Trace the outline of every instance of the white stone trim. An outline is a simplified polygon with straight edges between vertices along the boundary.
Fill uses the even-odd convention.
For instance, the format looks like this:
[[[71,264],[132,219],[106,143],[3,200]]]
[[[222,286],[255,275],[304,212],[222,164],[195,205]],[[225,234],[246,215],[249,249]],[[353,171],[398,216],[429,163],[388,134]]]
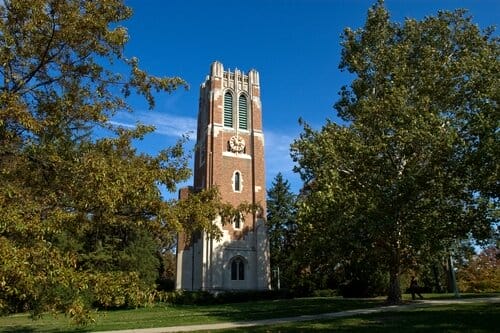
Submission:
[[[223,151],[222,155],[228,157],[233,157],[245,159],[251,159],[251,155],[246,154],[242,153],[236,153],[228,151]]]

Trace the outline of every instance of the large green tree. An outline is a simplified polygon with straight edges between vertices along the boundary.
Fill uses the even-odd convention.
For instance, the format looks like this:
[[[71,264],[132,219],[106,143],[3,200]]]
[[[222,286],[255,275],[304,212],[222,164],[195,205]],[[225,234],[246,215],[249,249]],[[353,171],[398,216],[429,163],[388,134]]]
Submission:
[[[340,69],[347,70],[355,77],[350,85],[343,87],[335,107],[343,123],[338,124],[329,120],[318,132],[307,125],[292,149],[297,168],[310,190],[299,211],[300,231],[311,234],[310,242],[324,250],[326,262],[337,269],[362,261],[376,265],[389,273],[388,302],[401,301],[400,275],[406,270],[415,266],[421,257],[448,248],[455,239],[467,238],[471,235],[477,239],[488,239],[494,226],[494,211],[498,209],[499,140],[500,54],[499,42],[490,29],[481,32],[465,11],[443,12],[420,20],[406,19],[402,24],[391,22],[383,3],[379,1],[369,10],[365,26],[357,30],[345,29]]]
[[[296,230],[296,196],[291,192],[289,182],[285,179],[281,173],[278,173],[275,178],[270,189],[267,192],[267,221],[270,246],[270,261],[274,276],[273,283],[274,287],[277,287],[277,279],[279,273],[280,287],[290,288],[291,284],[291,280],[295,278],[293,270],[293,262],[292,253],[295,246],[294,241],[294,237]]]
[[[220,200],[216,191],[209,191],[180,205],[162,200],[159,184],[174,192],[177,183],[188,178],[190,173],[183,149],[183,140],[154,156],[138,153],[133,147],[133,141],[142,139],[152,128],[139,125],[133,131],[115,127],[108,120],[118,112],[132,111],[126,99],[132,94],[143,96],[152,109],[154,105],[154,93],[169,92],[186,85],[179,77],[155,77],[140,69],[137,58],[128,58],[122,53],[128,39],[127,30],[119,24],[129,18],[132,12],[121,0],[82,1],[78,0],[5,0],[0,3],[0,313],[28,310],[38,313],[49,310],[64,310],[82,322],[88,320],[88,306],[95,304],[103,306],[137,305],[146,300],[153,287],[160,262],[157,252],[173,247],[176,232],[183,228],[188,231],[211,227],[207,216],[192,221],[187,218],[199,215],[201,211],[228,210],[226,206],[217,204]]]

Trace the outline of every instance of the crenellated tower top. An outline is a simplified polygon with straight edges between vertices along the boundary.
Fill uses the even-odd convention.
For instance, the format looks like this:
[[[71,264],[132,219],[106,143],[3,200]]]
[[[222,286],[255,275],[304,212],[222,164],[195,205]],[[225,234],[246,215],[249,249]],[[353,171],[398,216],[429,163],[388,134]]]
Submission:
[[[217,61],[214,61],[211,66],[210,74],[206,77],[206,81],[202,85],[203,89],[207,82],[214,78],[223,79],[223,87],[233,89],[237,91],[243,91],[250,92],[249,87],[255,86],[259,86],[259,73],[255,69],[251,69],[248,73],[245,73],[236,68],[233,72],[231,69],[224,70],[223,64]]]

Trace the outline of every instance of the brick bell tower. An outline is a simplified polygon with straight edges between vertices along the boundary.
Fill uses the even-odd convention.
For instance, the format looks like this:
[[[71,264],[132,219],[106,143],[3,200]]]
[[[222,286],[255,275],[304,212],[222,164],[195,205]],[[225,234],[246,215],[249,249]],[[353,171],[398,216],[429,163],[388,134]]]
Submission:
[[[206,189],[217,185],[223,200],[235,206],[244,201],[260,205],[266,212],[265,166],[264,161],[264,137],[262,129],[262,112],[260,94],[259,73],[252,69],[246,74],[236,69],[235,71],[225,70],[220,62],[213,62],[210,73],[200,88],[197,137],[194,168],[194,190]],[[177,289],[214,291],[221,290],[266,290],[270,288],[269,243],[263,213],[246,214],[245,218],[223,226],[219,218],[213,222],[222,230],[223,235],[221,239],[217,240],[204,233],[194,236],[188,243],[182,233],[179,237],[177,252]],[[189,194],[187,189],[180,190],[180,198]]]

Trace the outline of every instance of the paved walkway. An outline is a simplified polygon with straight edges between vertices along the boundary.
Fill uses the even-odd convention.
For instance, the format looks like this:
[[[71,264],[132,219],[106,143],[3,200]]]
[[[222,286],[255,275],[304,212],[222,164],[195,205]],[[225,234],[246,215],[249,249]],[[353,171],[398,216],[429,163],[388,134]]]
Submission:
[[[134,329],[96,332],[97,333],[160,333],[183,332],[191,332],[205,330],[211,330],[263,326],[295,322],[330,319],[353,316],[355,315],[376,313],[392,311],[399,311],[419,307],[448,304],[480,302],[496,303],[500,303],[500,297],[490,297],[486,298],[474,298],[460,299],[438,300],[419,300],[408,304],[387,306],[365,309],[352,310],[330,313],[281,318],[269,319],[252,321],[232,322],[210,324],[206,324],[179,326],[156,328]]]

